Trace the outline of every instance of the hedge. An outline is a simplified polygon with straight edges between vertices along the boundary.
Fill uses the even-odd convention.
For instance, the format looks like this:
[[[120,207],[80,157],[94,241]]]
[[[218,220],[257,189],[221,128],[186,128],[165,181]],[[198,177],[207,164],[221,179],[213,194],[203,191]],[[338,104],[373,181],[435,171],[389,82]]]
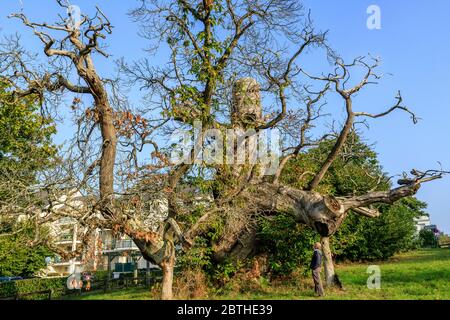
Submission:
[[[48,290],[52,290],[52,297],[61,297],[66,291],[67,283],[67,278],[33,278],[35,279],[30,279],[14,281],[10,282],[0,283],[0,299],[15,297],[16,296],[35,292],[39,292]],[[39,298],[38,296],[30,296],[26,298],[33,299]]]

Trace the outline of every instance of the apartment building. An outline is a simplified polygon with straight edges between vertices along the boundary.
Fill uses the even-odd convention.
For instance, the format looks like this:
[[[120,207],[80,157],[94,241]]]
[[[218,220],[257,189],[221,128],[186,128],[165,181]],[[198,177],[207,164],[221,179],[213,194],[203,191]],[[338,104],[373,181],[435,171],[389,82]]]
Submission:
[[[57,255],[53,258],[46,259],[47,267],[41,271],[41,275],[47,277],[64,276],[68,276],[74,273],[80,273],[84,271],[92,271],[109,270],[116,273],[128,272],[132,272],[139,269],[158,268],[158,267],[147,262],[141,254],[138,248],[130,238],[126,236],[118,238],[114,236],[110,230],[103,230],[97,229],[90,235],[90,239],[87,245],[82,243],[83,229],[75,218],[68,217],[64,217],[50,224],[50,231],[55,242],[55,244],[66,252],[74,252],[81,251],[82,253],[71,259],[65,259]],[[56,203],[61,203],[54,206],[53,210],[75,210],[83,206],[83,197],[81,193],[68,191],[67,195],[62,196]],[[155,216],[159,219],[163,219],[167,214],[167,207],[164,201],[156,201],[154,212],[149,216]]]
[[[69,218],[62,218],[62,219],[52,224],[51,228],[55,238],[55,244],[67,252],[76,252],[78,248],[82,244],[78,237],[78,226],[77,222]],[[54,258],[47,260],[47,268],[43,272],[47,277],[56,276],[64,276],[76,273],[81,272],[83,268],[82,256],[78,256],[69,260],[66,260],[57,255]]]
[[[422,229],[423,229],[426,227],[431,225],[430,215],[423,215],[419,217],[414,219],[416,223],[416,228],[418,234]]]

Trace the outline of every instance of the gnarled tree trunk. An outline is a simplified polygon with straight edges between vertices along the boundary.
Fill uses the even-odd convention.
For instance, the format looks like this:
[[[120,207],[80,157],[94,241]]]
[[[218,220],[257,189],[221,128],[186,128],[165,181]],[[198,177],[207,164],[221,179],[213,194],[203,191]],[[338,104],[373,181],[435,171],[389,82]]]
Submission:
[[[335,272],[334,265],[332,257],[332,254],[329,241],[329,237],[321,237],[321,241],[323,256],[323,261],[325,277],[325,283],[327,287],[330,287],[335,285],[336,283],[335,278],[336,280],[337,276]]]
[[[173,292],[172,288],[173,284],[173,277],[175,262],[175,248],[173,242],[161,238],[157,239],[146,240],[141,237],[132,239],[139,248],[145,259],[146,260],[157,265],[161,268],[163,277],[162,276],[161,300],[169,300],[173,299]]]
[[[127,230],[127,234],[131,237],[140,250],[145,260],[157,265],[161,268],[163,272],[161,298],[163,300],[171,300],[173,297],[173,292],[172,288],[173,284],[174,270],[176,259],[176,254],[174,238],[178,238],[180,242],[188,246],[192,245],[184,238],[178,225],[173,219],[169,218],[163,226],[163,232],[159,233],[150,231],[144,232],[135,232],[131,230]]]

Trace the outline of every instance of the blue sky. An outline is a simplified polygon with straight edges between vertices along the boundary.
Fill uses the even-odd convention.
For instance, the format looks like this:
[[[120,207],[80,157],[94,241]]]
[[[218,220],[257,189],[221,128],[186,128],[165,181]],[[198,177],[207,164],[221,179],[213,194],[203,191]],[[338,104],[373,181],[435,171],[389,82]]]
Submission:
[[[364,130],[367,142],[374,143],[385,171],[392,175],[415,168],[420,169],[438,168],[438,160],[446,170],[450,170],[450,39],[450,0],[425,1],[421,0],[371,0],[326,1],[322,0],[304,0],[305,6],[311,9],[315,25],[322,30],[330,30],[329,37],[330,44],[347,60],[370,53],[382,58],[382,71],[388,74],[377,86],[372,86],[360,94],[355,100],[355,110],[375,112],[384,110],[393,104],[397,90],[401,90],[404,98],[404,103],[422,119],[417,125],[413,125],[408,116],[401,112],[397,112],[386,118],[370,121],[370,130]],[[113,35],[108,39],[109,47],[108,52],[112,54],[113,59],[123,57],[132,60],[144,56],[143,48],[147,44],[137,36],[137,27],[125,14],[136,5],[137,1],[85,0],[71,0],[72,4],[78,5],[83,11],[92,12],[97,3],[107,15],[115,27]],[[18,32],[22,34],[24,44],[31,49],[40,50],[38,43],[29,31],[20,26],[17,22],[6,18],[8,14],[20,10],[22,1],[25,13],[35,20],[51,22],[61,11],[54,4],[55,0],[0,0],[0,36]],[[428,203],[432,222],[445,232],[450,234],[450,209],[447,202],[450,198],[450,175],[446,178],[423,185],[418,194],[418,198]],[[368,5],[377,4],[381,10],[381,30],[369,30],[366,26]],[[106,75],[111,73],[111,61],[101,59],[97,61],[99,72]],[[61,125],[58,141],[63,141],[69,133]]]

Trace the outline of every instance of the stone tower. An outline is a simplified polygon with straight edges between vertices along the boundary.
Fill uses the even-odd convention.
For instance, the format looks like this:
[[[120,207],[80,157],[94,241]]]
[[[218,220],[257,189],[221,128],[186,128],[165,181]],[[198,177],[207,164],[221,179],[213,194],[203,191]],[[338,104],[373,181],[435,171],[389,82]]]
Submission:
[[[262,111],[261,102],[260,85],[254,78],[243,78],[236,81],[233,86],[232,116],[232,121],[233,125],[247,129],[257,127],[262,121]]]

